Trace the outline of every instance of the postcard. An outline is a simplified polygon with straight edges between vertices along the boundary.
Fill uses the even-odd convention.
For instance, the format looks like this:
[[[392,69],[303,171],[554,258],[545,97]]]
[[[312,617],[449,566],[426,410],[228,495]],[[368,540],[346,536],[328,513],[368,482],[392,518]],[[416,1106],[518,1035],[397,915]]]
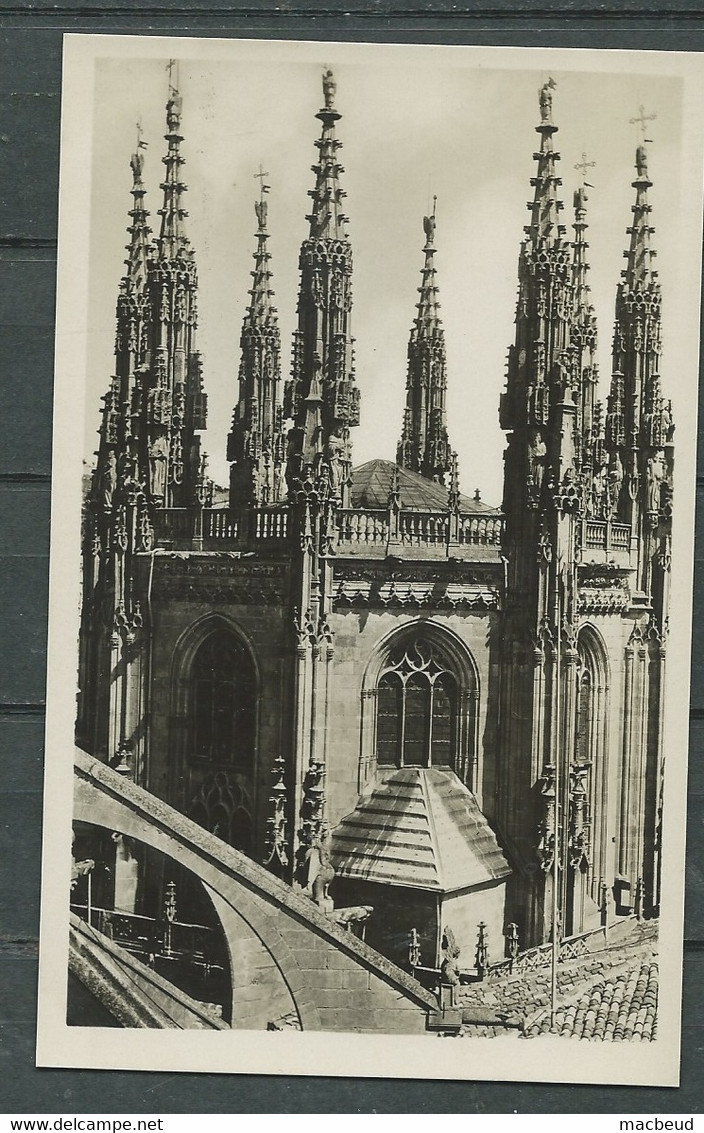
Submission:
[[[37,1063],[45,1066],[677,1085],[678,1072],[704,141],[704,61],[698,54],[67,35],[64,47],[43,896]]]

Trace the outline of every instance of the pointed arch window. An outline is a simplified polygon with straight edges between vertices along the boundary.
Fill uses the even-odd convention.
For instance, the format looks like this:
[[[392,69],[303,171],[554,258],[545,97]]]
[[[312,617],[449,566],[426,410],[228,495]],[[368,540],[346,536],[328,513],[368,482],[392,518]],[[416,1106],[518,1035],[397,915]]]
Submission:
[[[252,853],[254,825],[255,764],[257,685],[254,665],[248,649],[236,634],[224,626],[213,630],[199,646],[192,660],[190,672],[189,748],[186,763],[186,812],[197,822],[226,842],[247,853]]]
[[[256,694],[253,666],[246,647],[231,632],[224,630],[217,630],[208,636],[196,653],[192,668],[193,714],[193,756],[197,759],[206,759],[211,762],[245,768],[251,766],[251,755],[254,744],[254,733]]]
[[[378,766],[417,767],[452,767],[455,762],[457,739],[457,680],[442,652],[435,643],[421,636],[404,643],[391,652],[378,680],[377,699],[376,755]]]

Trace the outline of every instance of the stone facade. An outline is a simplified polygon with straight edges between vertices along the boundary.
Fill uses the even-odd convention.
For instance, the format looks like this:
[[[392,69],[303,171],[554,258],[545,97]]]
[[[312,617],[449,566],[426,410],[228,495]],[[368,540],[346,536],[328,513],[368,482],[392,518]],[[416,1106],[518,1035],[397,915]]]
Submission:
[[[260,196],[252,298],[242,335],[242,360],[228,453],[232,466],[230,507],[215,507],[199,446],[207,407],[195,337],[197,272],[183,227],[179,95],[169,98],[162,236],[150,243],[137,153],[128,269],[118,300],[117,370],[106,401],[97,465],[86,503],[78,743],[261,863],[327,910],[345,889],[336,877],[336,832],[393,768],[444,769],[452,780],[447,813],[462,809],[465,846],[476,851],[485,823],[507,868],[500,886],[454,880],[418,892],[442,907],[431,959],[440,965],[443,928],[452,928],[471,968],[481,920],[489,925],[490,959],[500,959],[508,924],[517,924],[521,947],[579,933],[627,914],[658,915],[663,686],[667,631],[674,425],[659,384],[660,290],[652,262],[647,154],[639,145],[627,266],[617,292],[612,383],[605,412],[596,400],[596,322],[588,290],[586,187],[575,193],[572,241],[560,221],[551,82],[540,91],[539,149],[529,225],[520,251],[518,308],[499,420],[507,435],[503,508],[495,510],[461,494],[445,420],[446,357],[436,301],[435,215],[425,219],[425,268],[409,353],[408,398],[397,465],[382,461],[353,470],[351,436],[359,415],[352,337],[352,248],[346,232],[333,76],[326,73],[309,236],[301,247],[299,308],[290,381],[281,382],[279,330],[271,300],[266,201]],[[405,940],[419,924],[397,922],[410,847],[422,821],[402,807],[384,818],[395,930]],[[368,893],[373,922],[383,927],[388,892],[351,865],[344,884]],[[343,977],[329,959],[320,967],[331,993]],[[240,972],[258,964],[242,932]],[[482,819],[471,834],[469,794]]]

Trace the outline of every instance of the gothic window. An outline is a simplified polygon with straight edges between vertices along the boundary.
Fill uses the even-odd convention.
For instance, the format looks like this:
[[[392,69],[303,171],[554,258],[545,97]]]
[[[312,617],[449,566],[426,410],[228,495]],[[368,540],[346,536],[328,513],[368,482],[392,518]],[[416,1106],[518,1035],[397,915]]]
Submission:
[[[195,654],[190,671],[190,749],[188,755],[187,811],[194,820],[229,844],[245,852],[252,851],[255,734],[257,693],[254,667],[248,650],[235,634],[223,627],[216,629],[206,637]]]
[[[254,725],[256,694],[252,662],[244,645],[232,634],[226,630],[216,630],[203,642],[195,656],[192,671],[192,692],[193,756],[220,764],[227,764],[244,769],[251,766],[254,737]]]
[[[392,651],[381,673],[377,687],[377,716],[376,745],[377,765],[385,766],[427,767],[432,766],[451,767],[455,763],[457,726],[457,682],[440,649],[425,637],[419,636]]]
[[[221,771],[205,779],[191,803],[190,816],[193,820],[235,848],[247,853],[251,852],[252,840],[252,806],[251,799],[242,782],[231,779],[227,773]]]

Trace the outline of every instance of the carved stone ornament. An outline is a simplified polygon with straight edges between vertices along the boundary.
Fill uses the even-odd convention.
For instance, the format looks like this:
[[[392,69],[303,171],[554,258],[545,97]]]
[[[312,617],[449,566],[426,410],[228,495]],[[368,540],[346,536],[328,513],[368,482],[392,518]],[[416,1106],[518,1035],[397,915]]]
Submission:
[[[285,782],[285,762],[282,756],[277,756],[272,767],[272,782],[269,799],[269,816],[267,820],[263,864],[281,877],[288,864],[287,805],[287,790]]]
[[[552,867],[554,861],[555,843],[555,770],[553,764],[546,764],[538,784],[542,805],[542,813],[539,821],[538,829],[537,857],[541,869],[544,873],[548,873]]]

